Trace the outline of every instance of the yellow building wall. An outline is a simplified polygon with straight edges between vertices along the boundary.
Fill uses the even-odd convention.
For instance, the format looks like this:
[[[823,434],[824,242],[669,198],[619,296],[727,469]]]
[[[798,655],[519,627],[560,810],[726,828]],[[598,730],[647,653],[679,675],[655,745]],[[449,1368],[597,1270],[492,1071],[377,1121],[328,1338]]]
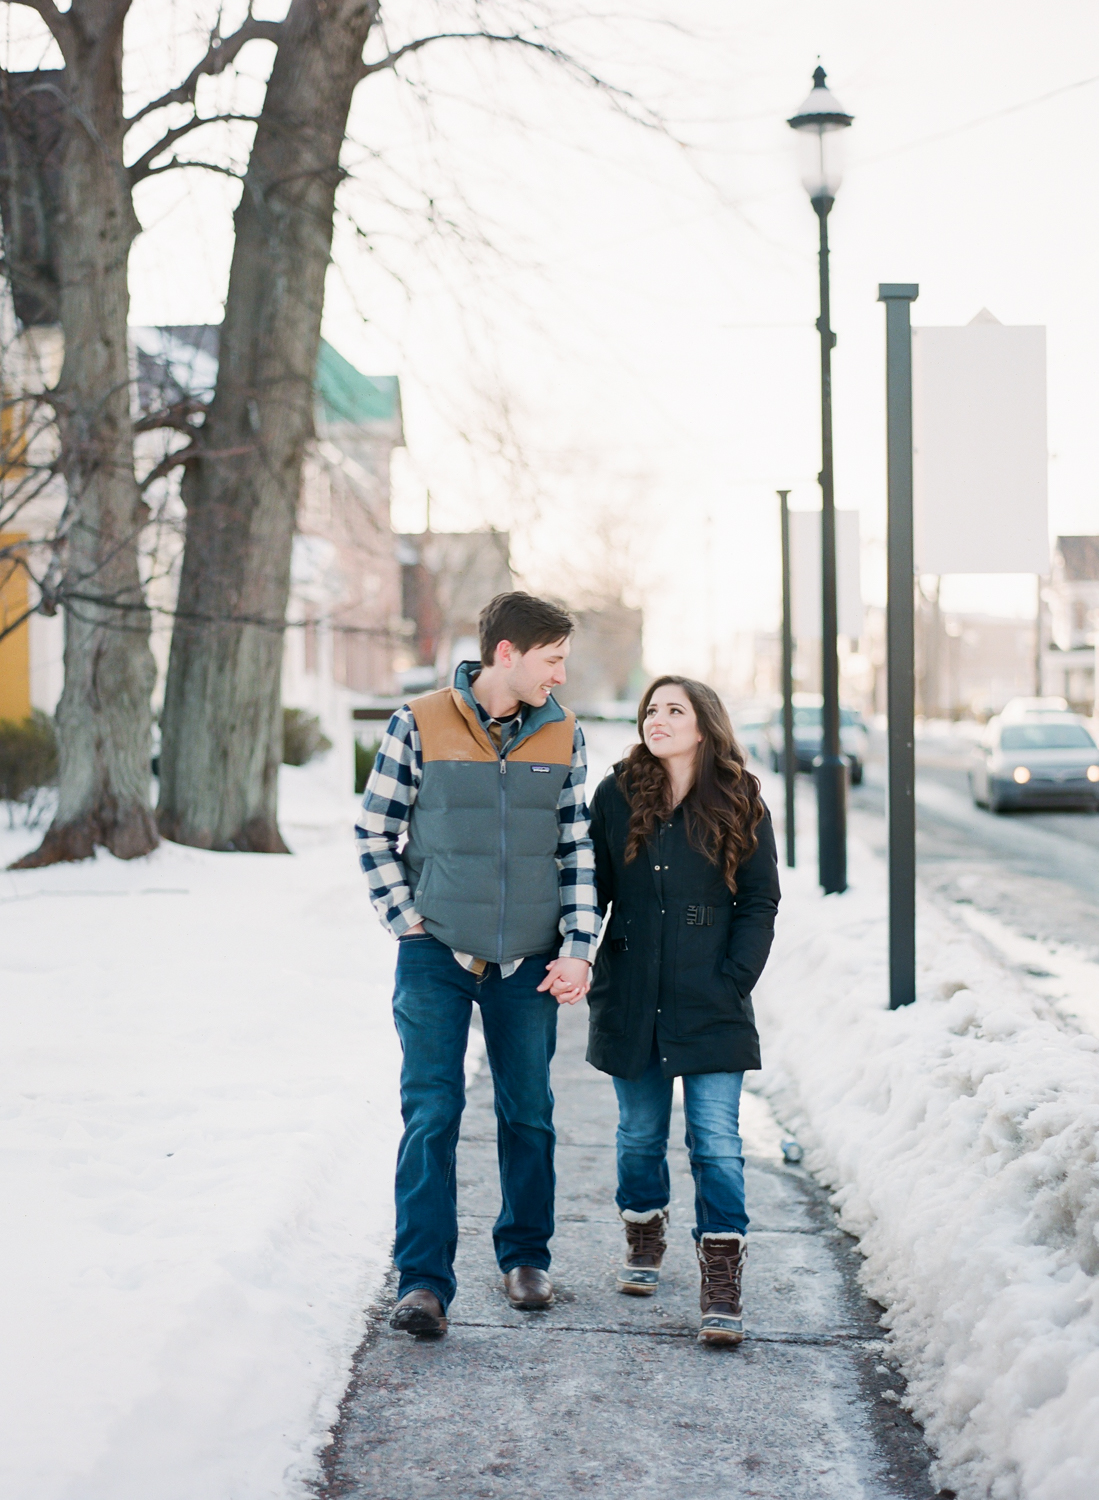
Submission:
[[[31,713],[30,682],[29,625],[25,622],[0,640],[0,720],[24,721]],[[28,583],[26,570],[11,556],[0,556],[0,632],[26,611],[28,604]],[[27,540],[24,533],[0,533],[0,551]]]

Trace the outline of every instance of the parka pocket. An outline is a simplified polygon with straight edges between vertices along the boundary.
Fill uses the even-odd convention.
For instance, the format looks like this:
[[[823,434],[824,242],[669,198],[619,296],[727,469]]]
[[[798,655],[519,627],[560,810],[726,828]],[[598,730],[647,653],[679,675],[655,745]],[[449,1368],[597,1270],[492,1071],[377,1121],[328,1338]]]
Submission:
[[[735,982],[723,969],[728,942],[729,908],[727,904],[712,906],[701,902],[685,904],[677,919],[674,970],[674,992],[675,1034],[683,1038],[714,1032],[750,1021],[750,1004],[746,1013],[745,1000]]]

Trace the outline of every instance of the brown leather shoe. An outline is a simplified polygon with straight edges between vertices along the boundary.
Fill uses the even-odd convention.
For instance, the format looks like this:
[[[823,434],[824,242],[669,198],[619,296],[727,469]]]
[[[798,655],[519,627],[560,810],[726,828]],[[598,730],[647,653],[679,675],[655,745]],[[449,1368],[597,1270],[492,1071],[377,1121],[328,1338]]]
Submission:
[[[740,1234],[731,1232],[726,1234],[705,1233],[696,1247],[701,1273],[700,1305],[702,1316],[698,1339],[700,1343],[733,1345],[741,1343],[744,1336],[741,1299],[741,1282],[747,1254],[746,1239]]]
[[[392,1328],[420,1337],[440,1337],[447,1332],[447,1320],[441,1304],[436,1296],[427,1289],[419,1288],[408,1292],[395,1306],[389,1321]]]
[[[554,1295],[552,1283],[546,1271],[537,1268],[520,1266],[507,1271],[504,1277],[505,1292],[511,1305],[520,1310],[543,1310],[553,1305]]]

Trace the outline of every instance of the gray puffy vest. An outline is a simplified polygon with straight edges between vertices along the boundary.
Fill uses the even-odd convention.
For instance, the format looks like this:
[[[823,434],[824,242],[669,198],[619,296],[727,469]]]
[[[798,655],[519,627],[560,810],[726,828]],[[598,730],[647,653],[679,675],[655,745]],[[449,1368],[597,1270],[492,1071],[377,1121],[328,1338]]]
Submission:
[[[555,856],[558,841],[557,804],[571,765],[575,718],[551,697],[543,707],[530,710],[516,739],[502,758],[459,688],[448,688],[411,702],[423,752],[423,777],[410,820],[408,845],[402,855],[417,909],[428,933],[454,949],[497,964],[557,951],[561,906]]]

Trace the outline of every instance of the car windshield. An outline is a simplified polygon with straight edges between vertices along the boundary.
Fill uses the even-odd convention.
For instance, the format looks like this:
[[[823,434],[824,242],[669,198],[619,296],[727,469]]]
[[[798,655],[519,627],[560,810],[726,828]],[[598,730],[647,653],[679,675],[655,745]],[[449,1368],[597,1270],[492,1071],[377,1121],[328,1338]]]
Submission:
[[[1038,750],[1087,749],[1092,750],[1096,748],[1095,742],[1087,730],[1080,724],[1031,723],[1006,726],[1002,729],[1000,741],[1001,749],[1015,751]]]

